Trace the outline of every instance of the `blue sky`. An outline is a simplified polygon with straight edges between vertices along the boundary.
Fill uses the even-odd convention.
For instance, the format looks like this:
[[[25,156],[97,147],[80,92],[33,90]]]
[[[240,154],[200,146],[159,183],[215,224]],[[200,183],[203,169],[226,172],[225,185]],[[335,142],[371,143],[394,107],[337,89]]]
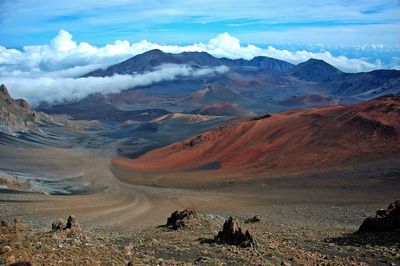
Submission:
[[[362,0],[345,1],[299,0],[295,1],[283,0],[277,1],[255,0],[237,1],[219,0],[174,0],[170,1],[140,0],[110,0],[106,1],[82,0],[59,1],[43,0],[0,0],[0,45],[7,47],[18,47],[48,43],[61,28],[72,33],[77,42],[85,41],[95,45],[103,45],[118,40],[125,40],[136,42],[145,39],[152,42],[167,44],[185,44],[197,42],[205,42],[224,31],[239,38],[242,43],[250,43],[262,45],[273,44],[299,44],[306,45],[321,44],[333,46],[344,45],[363,45],[380,44],[392,46],[400,43],[400,0]]]

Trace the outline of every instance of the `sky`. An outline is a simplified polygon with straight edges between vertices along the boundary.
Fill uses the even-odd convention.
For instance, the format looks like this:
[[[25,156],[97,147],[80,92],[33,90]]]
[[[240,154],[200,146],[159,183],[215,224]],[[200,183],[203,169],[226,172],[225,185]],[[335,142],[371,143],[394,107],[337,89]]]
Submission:
[[[3,46],[12,47],[47,43],[61,28],[73,33],[77,41],[89,41],[95,45],[103,45],[119,39],[135,42],[145,39],[154,42],[172,44],[186,44],[196,42],[204,42],[223,32],[227,32],[239,38],[245,43],[264,44],[290,43],[307,44],[356,45],[368,45],[377,44],[394,45],[399,44],[400,18],[400,0],[281,0],[277,1],[257,0],[238,1],[234,0],[112,0],[103,1],[93,0],[74,0],[64,1],[42,0],[0,0],[0,39]]]
[[[185,51],[205,51],[217,57],[240,58],[250,59],[259,55],[272,57],[296,64],[312,58],[322,59],[345,72],[368,71],[381,68],[400,69],[400,0],[312,0],[283,0],[277,1],[255,0],[238,1],[226,0],[110,0],[106,1],[82,0],[57,1],[43,0],[0,0],[0,83],[10,84],[15,95],[37,102],[50,91],[58,94],[48,102],[84,97],[81,87],[84,81],[78,77],[92,70],[114,64],[151,49],[157,48],[166,52],[177,53]],[[174,76],[213,73],[216,69],[206,69],[198,74],[194,70],[171,67],[176,71]],[[139,81],[150,82],[139,76],[129,82],[123,77],[116,77],[124,86],[115,86],[121,90]],[[98,81],[93,80],[93,88],[98,88]],[[67,88],[61,86],[67,82],[72,85]],[[166,69],[158,69],[161,74]]]

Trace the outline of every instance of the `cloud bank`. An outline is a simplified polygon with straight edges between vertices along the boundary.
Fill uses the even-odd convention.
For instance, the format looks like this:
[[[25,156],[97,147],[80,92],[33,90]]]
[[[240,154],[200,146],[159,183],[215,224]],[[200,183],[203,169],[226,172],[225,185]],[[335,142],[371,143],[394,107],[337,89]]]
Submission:
[[[141,74],[131,75],[115,75],[111,77],[64,78],[45,77],[33,78],[4,78],[5,82],[12,90],[13,97],[22,98],[27,98],[34,105],[44,102],[55,104],[67,101],[72,101],[81,99],[91,94],[96,93],[106,94],[119,92],[133,87],[149,85],[157,82],[174,80],[180,77],[195,77],[223,73],[229,70],[226,66],[221,66],[210,68],[195,69],[186,65],[166,64],[157,68],[153,71]]]
[[[47,45],[25,46],[20,50],[7,48],[0,46],[0,83],[5,83],[10,87],[11,93],[17,97],[26,98],[34,104],[42,100],[51,103],[82,98],[91,93],[109,93],[168,79],[174,79],[180,76],[207,75],[217,72],[223,72],[227,69],[206,69],[194,70],[184,66],[165,66],[152,72],[131,76],[118,76],[103,78],[77,78],[82,75],[97,68],[102,68],[119,62],[152,49],[158,49],[171,53],[178,53],[186,51],[205,51],[216,57],[225,57],[233,59],[239,58],[250,59],[256,56],[267,56],[287,61],[296,64],[312,58],[321,59],[346,72],[352,72],[367,71],[383,67],[381,61],[370,62],[360,59],[349,58],[344,56],[334,56],[329,51],[313,52],[304,50],[292,51],[272,47],[262,48],[251,44],[242,45],[239,39],[232,36],[227,33],[223,33],[211,39],[206,43],[195,43],[191,45],[162,45],[144,40],[136,43],[118,40],[113,43],[98,47],[85,42],[78,43],[74,41],[71,34],[64,30],[60,30],[57,36]]]

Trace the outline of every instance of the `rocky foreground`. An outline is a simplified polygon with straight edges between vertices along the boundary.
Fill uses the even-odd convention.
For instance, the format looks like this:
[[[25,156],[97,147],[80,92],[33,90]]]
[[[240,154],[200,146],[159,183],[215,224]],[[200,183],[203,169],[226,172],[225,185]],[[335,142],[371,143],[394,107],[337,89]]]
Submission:
[[[18,219],[13,222],[2,221],[0,225],[0,264],[9,265],[207,265],[400,265],[400,215],[400,200],[391,204],[385,212],[381,210],[373,217],[367,218],[367,223],[371,224],[371,220],[380,223],[389,216],[391,228],[387,228],[386,232],[365,232],[349,233],[325,230],[315,230],[311,233],[305,228],[295,229],[285,226],[269,223],[268,218],[259,216],[230,218],[226,220],[221,216],[209,214],[202,214],[190,209],[174,212],[167,220],[166,226],[150,227],[139,232],[123,232],[113,233],[102,231],[89,232],[80,227],[76,217],[70,216],[65,220],[54,221],[51,227],[43,229],[33,229]],[[384,231],[382,227],[378,231]]]

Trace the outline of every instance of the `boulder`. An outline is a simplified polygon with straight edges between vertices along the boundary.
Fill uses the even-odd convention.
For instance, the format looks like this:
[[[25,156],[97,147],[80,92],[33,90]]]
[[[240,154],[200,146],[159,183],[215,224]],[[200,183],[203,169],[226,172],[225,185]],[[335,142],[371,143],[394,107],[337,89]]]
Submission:
[[[58,220],[53,222],[52,225],[52,230],[63,230],[65,227],[66,226],[65,221],[64,221],[61,219]]]
[[[397,230],[400,230],[400,200],[396,200],[390,204],[386,210],[378,210],[375,215],[367,218],[363,222],[357,232],[357,233],[380,232],[389,232]]]
[[[233,245],[237,245],[243,247],[251,247],[255,245],[255,242],[252,236],[248,230],[244,232],[240,226],[239,222],[235,219],[231,217],[229,217],[229,219],[225,221],[224,225],[223,226],[223,230],[219,232],[215,239],[216,242],[226,244]]]
[[[180,228],[192,228],[199,224],[199,218],[195,210],[191,209],[186,209],[182,211],[177,211],[173,212],[169,218],[168,217],[166,226],[174,230],[176,230]]]
[[[246,220],[245,223],[256,223],[261,222],[261,217],[258,215],[257,215],[253,216],[253,217]]]

